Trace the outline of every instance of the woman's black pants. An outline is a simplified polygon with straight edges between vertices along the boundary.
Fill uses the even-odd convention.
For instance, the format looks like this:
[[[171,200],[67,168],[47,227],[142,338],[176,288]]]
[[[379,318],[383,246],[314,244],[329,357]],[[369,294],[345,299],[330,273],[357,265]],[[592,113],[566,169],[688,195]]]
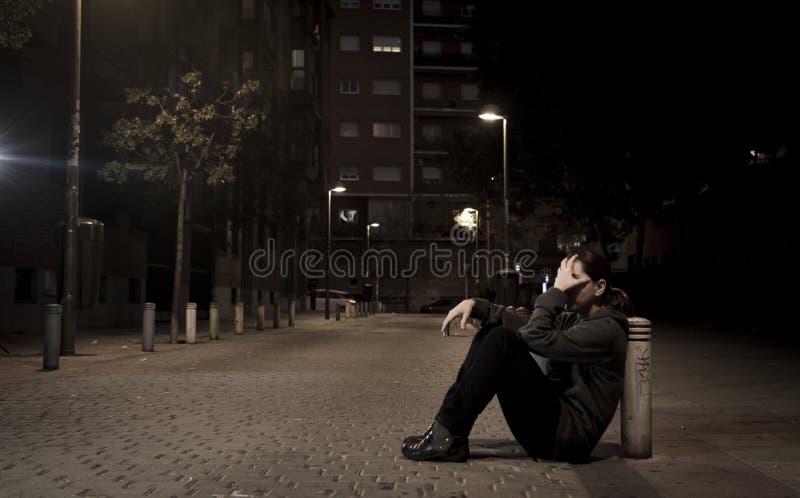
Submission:
[[[551,459],[554,455],[560,411],[557,383],[546,376],[531,355],[526,344],[517,331],[501,325],[482,327],[473,338],[470,348],[453,384],[447,392],[441,407],[435,418],[455,436],[468,436],[478,416],[496,394],[506,420],[513,435],[530,456]]]

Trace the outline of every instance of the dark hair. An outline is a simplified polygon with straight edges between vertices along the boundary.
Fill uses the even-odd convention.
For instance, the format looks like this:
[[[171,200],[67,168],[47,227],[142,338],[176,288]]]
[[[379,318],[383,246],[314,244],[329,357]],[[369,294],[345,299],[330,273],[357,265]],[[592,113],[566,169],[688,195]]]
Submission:
[[[595,282],[601,279],[606,280],[606,288],[602,296],[604,305],[621,312],[629,317],[634,316],[634,309],[630,298],[625,291],[612,285],[611,276],[612,276],[610,262],[603,256],[591,250],[585,249],[572,250],[567,257],[571,257],[577,254],[577,258],[582,264],[584,272]]]

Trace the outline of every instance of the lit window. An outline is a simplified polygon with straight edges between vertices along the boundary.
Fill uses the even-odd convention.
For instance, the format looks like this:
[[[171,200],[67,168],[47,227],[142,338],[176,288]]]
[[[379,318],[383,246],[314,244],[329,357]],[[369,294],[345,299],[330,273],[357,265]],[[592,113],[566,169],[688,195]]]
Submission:
[[[373,122],[373,137],[380,138],[399,138],[401,135],[401,128],[400,123],[394,122]]]
[[[349,80],[340,80],[340,93],[345,94],[359,94],[360,89],[359,88],[359,84],[358,80]]]
[[[373,52],[386,52],[397,53],[401,52],[401,37],[393,36],[373,36]]]
[[[339,179],[343,181],[358,181],[359,177],[358,173],[357,166],[353,165],[346,165],[340,167],[339,172]]]
[[[441,55],[441,41],[423,41],[422,48],[423,54],[428,55]]]
[[[304,49],[292,49],[292,68],[304,68],[305,64],[304,63]]]
[[[441,16],[441,1],[434,1],[424,0],[422,3],[422,10],[424,16]]]
[[[340,38],[340,51],[359,51],[359,37],[355,35],[341,35]]]
[[[401,10],[401,0],[373,0],[373,8],[380,10]]]
[[[422,177],[423,183],[441,183],[442,171],[440,167],[430,166],[422,166]]]
[[[359,131],[357,122],[351,122],[341,122],[339,129],[339,136],[346,138],[355,138],[359,137]]]
[[[438,124],[424,124],[422,127],[422,135],[424,140],[430,142],[435,142],[441,140],[442,136],[442,125]]]
[[[479,100],[479,90],[477,84],[461,84],[461,100]]]
[[[305,65],[305,53],[304,49],[293,49],[291,52],[292,67],[290,79],[290,90],[305,90],[305,69],[303,69]]]
[[[424,99],[441,99],[442,95],[441,83],[422,83],[422,95]]]
[[[401,84],[399,80],[378,79],[373,81],[373,94],[378,95],[401,95]]]
[[[340,2],[340,6],[341,8],[352,9],[356,9],[360,8],[360,0],[341,0]]]
[[[374,166],[373,169],[373,181],[387,181],[396,182],[401,181],[401,172],[399,166]]]

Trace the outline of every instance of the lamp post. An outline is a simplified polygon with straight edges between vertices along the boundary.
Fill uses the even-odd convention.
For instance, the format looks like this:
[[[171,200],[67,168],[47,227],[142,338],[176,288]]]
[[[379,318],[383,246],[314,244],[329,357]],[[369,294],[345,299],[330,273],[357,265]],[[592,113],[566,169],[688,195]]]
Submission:
[[[80,124],[81,64],[82,0],[75,0],[75,21],[73,64],[73,93],[72,112],[70,117],[71,129],[71,136],[68,153],[66,179],[66,195],[65,204],[66,212],[63,255],[63,276],[62,299],[63,314],[61,344],[61,355],[75,355],[76,317],[77,279],[77,249],[79,178]]]
[[[505,266],[504,270],[508,268],[508,260],[510,251],[509,226],[509,212],[508,189],[507,147],[507,120],[503,115],[499,114],[499,109],[493,105],[486,105],[483,109],[478,117],[485,121],[493,121],[502,120],[503,126],[502,130],[503,136],[503,194],[505,225],[505,243],[504,247],[505,255]]]
[[[380,223],[374,222],[366,225],[366,247],[368,252],[370,245],[370,229],[380,227]],[[379,286],[377,266],[377,259],[376,261],[375,286],[373,300],[376,304],[377,308],[378,298],[378,286]],[[368,270],[368,264],[367,266],[367,272]]]
[[[342,186],[337,186],[328,190],[328,201],[327,206],[328,210],[327,237],[326,270],[325,277],[325,318],[326,320],[330,319],[330,301],[329,297],[330,293],[330,277],[331,255],[331,207],[332,193],[334,192],[338,193],[343,192],[347,189]]]

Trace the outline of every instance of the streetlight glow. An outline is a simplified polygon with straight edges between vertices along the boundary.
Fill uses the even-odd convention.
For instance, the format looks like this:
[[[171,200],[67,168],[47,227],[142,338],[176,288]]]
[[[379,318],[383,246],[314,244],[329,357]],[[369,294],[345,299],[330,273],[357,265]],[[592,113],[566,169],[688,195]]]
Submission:
[[[492,105],[488,105],[483,108],[478,116],[481,119],[487,121],[493,121],[502,120],[506,118],[502,115],[501,115],[497,106]]]
[[[339,193],[346,191],[346,188],[342,186],[338,186],[331,189],[332,192]]]
[[[488,113],[483,113],[479,114],[479,118],[483,120],[490,121],[494,121],[503,119],[503,116],[495,114],[496,113],[486,112]]]

